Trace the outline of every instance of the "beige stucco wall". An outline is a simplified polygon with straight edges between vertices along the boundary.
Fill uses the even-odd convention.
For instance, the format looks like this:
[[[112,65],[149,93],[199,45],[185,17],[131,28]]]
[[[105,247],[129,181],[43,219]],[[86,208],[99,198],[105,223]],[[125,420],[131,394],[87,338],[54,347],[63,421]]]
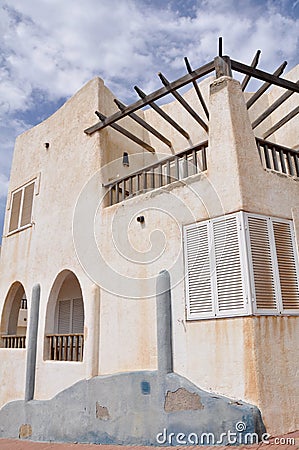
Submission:
[[[95,199],[102,194],[101,182],[119,178],[162,157],[207,140],[206,132],[179,106],[173,103],[165,105],[165,110],[190,132],[190,143],[151,110],[139,114],[173,142],[172,150],[151,136],[128,118],[124,121],[131,131],[144,138],[158,151],[152,155],[109,128],[88,137],[83,130],[96,122],[94,111],[99,110],[107,116],[116,110],[112,95],[99,79],[92,80],[49,119],[18,138],[15,151],[9,192],[34,177],[39,176],[39,189],[34,198],[33,216],[34,226],[3,239],[0,272],[0,307],[2,311],[7,290],[16,279],[23,283],[28,299],[34,283],[41,283],[41,301],[38,342],[36,398],[48,398],[80,379],[96,375],[135,370],[157,369],[155,279],[161,269],[169,270],[172,282],[174,366],[176,371],[205,389],[234,398],[256,403],[260,407],[270,432],[285,432],[295,427],[294,417],[299,417],[298,402],[290,407],[290,394],[298,391],[298,318],[250,317],[186,322],[185,307],[184,259],[182,243],[182,227],[187,224],[241,210],[291,219],[293,210],[295,229],[299,228],[299,218],[294,209],[298,201],[298,181],[266,171],[261,166],[239,82],[223,77],[210,86],[211,78],[200,86],[210,109],[208,165],[207,172],[107,208],[99,207],[94,226],[95,241],[107,265],[92,268],[108,275],[100,290],[97,281],[78,261],[72,235],[73,215],[78,196],[97,169],[108,164],[90,191]],[[50,295],[57,276],[66,269],[75,273],[82,289],[85,311],[85,351],[83,363],[52,362],[44,360],[44,330],[50,331],[51,321],[46,319],[48,305],[54,321]],[[24,377],[25,359],[14,357],[26,352],[0,350],[0,357],[5,354],[5,362],[0,368],[1,378],[10,367]],[[21,386],[13,391],[0,391],[0,405],[23,395]],[[264,98],[250,113],[252,119],[260,113],[269,101]],[[200,110],[194,90],[185,94],[194,109]],[[120,159],[124,150],[130,154],[130,168],[123,167]],[[144,227],[135,220],[140,213],[145,216]],[[43,147],[44,142],[51,143],[48,151]],[[7,232],[9,212],[4,226]],[[284,387],[280,381],[287,375]],[[278,409],[284,417],[278,420]],[[90,242],[85,242],[87,255]],[[82,237],[85,223],[82,216]],[[285,370],[292,363],[292,371]]]

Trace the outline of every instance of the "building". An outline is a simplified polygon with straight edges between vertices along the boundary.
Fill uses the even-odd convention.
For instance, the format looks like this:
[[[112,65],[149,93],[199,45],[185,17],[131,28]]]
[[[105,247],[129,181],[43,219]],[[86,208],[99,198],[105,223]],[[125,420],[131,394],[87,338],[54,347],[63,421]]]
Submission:
[[[0,437],[23,437],[38,440],[73,440],[122,443],[154,443],[158,431],[215,433],[215,437],[242,422],[244,427],[236,431],[261,434],[265,428],[271,434],[288,432],[298,428],[299,406],[299,291],[298,287],[299,183],[298,85],[299,65],[281,79],[282,67],[273,76],[255,68],[257,61],[250,66],[220,56],[194,72],[187,61],[188,74],[171,83],[162,75],[163,88],[147,96],[137,87],[141,100],[127,107],[117,101],[101,79],[95,77],[48,119],[18,137],[13,158],[0,263],[1,358]],[[250,77],[262,80],[262,87],[252,94],[244,91]],[[232,78],[232,70],[246,75],[241,83]],[[157,101],[167,95],[175,98],[159,107]],[[177,89],[191,87],[181,95]],[[100,120],[95,125],[95,110]]]

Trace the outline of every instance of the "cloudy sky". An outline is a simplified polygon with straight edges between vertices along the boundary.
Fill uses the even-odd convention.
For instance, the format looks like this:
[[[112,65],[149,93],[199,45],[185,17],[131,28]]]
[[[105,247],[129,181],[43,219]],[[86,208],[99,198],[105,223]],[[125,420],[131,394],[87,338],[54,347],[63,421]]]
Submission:
[[[161,70],[170,80],[185,74],[183,57],[188,56],[194,69],[217,56],[218,37],[223,35],[224,51],[233,58],[246,63],[250,62],[257,49],[263,50],[259,68],[270,71],[275,70],[283,60],[287,60],[289,69],[299,62],[298,38],[299,34],[299,0],[140,0],[0,0],[0,187],[0,230],[1,234],[13,148],[16,135],[42,121],[59,107],[87,81],[96,75],[102,77],[118,98],[129,103],[136,100],[132,87],[136,84],[148,92],[161,86],[156,73]]]

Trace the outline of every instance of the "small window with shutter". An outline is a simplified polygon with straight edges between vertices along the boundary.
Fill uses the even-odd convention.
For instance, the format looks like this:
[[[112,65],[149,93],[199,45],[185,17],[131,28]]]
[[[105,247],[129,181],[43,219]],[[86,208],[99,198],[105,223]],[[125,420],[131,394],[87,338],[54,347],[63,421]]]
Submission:
[[[59,300],[58,305],[58,334],[63,334],[84,333],[84,307],[82,298],[75,299]]]
[[[252,285],[252,289],[254,300],[255,312],[259,314],[275,313],[278,314],[299,314],[299,285],[298,258],[292,221],[257,215],[247,214],[247,234]]]
[[[299,314],[299,285],[298,258],[292,221],[240,212],[233,214],[190,225],[184,228],[184,237],[186,276],[187,319],[191,320],[257,314]]]
[[[187,318],[191,320],[195,319],[241,315],[248,314],[248,296],[245,270],[244,253],[241,249],[242,243],[242,217],[237,214],[234,214],[185,227],[185,251],[187,271],[186,283],[187,289]]]
[[[9,226],[9,233],[15,232],[24,228],[31,224],[32,216],[33,198],[34,194],[35,182],[33,181],[12,193],[12,199],[11,212]]]

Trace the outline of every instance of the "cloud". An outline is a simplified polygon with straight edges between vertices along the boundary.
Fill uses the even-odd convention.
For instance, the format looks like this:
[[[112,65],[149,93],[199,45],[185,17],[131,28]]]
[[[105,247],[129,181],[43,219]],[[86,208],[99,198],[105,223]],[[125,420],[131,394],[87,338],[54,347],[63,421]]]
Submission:
[[[74,94],[83,84],[94,76],[98,74],[122,101],[129,102],[137,98],[132,86],[137,83],[147,93],[162,86],[156,74],[160,70],[171,80],[185,73],[183,57],[188,56],[193,67],[197,67],[211,60],[217,54],[218,37],[223,35],[225,52],[235,59],[249,63],[259,47],[262,51],[260,67],[266,70],[275,70],[285,58],[289,61],[290,67],[299,61],[298,48],[298,1],[283,0],[271,1],[245,0],[241,2],[234,0],[171,0],[163,2],[156,0],[52,0],[0,0],[0,130],[0,176],[3,181],[8,177],[14,139],[17,134],[51,114],[65,98]]]

